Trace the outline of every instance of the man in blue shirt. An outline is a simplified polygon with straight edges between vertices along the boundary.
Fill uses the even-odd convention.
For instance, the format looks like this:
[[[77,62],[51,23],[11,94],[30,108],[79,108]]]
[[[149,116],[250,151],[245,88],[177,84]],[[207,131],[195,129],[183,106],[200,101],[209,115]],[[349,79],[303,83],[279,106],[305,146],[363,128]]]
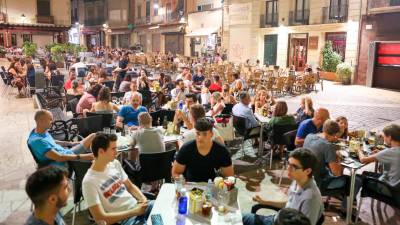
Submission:
[[[143,106],[141,106],[142,98],[140,97],[142,96],[137,93],[133,93],[131,97],[131,104],[129,105],[123,106],[119,112],[116,126],[122,129],[124,125],[126,125],[132,129],[136,129],[139,125],[138,121],[138,117],[139,113],[143,112],[147,112],[147,109]]]
[[[30,175],[26,183],[25,189],[34,206],[34,213],[29,217],[25,223],[25,225],[47,225],[51,224],[58,225],[66,225],[59,211],[63,207],[67,205],[68,197],[71,191],[71,188],[68,181],[68,171],[62,168],[50,166],[39,169],[31,175]]]
[[[251,101],[250,96],[247,92],[241,92],[239,95],[240,99],[240,103],[236,104],[232,109],[233,116],[234,115],[240,117],[242,117],[246,119],[246,129],[248,129],[259,126],[259,124],[253,113],[251,107],[250,109],[249,105]]]
[[[299,147],[303,146],[303,145],[305,139],[308,134],[313,134],[318,133],[322,131],[322,127],[324,123],[330,116],[329,117],[329,112],[327,109],[323,108],[319,108],[314,115],[313,119],[308,119],[301,122],[297,131],[295,142],[295,145]]]
[[[35,113],[36,128],[30,133],[28,140],[28,144],[31,149],[34,156],[38,161],[39,166],[52,165],[67,167],[65,162],[71,160],[93,160],[93,154],[91,153],[81,154],[86,152],[90,152],[90,146],[95,134],[91,134],[79,143],[68,142],[63,144],[76,144],[73,148],[67,149],[56,143],[52,136],[48,133],[48,129],[51,127],[53,119],[51,112],[44,110],[40,110]]]

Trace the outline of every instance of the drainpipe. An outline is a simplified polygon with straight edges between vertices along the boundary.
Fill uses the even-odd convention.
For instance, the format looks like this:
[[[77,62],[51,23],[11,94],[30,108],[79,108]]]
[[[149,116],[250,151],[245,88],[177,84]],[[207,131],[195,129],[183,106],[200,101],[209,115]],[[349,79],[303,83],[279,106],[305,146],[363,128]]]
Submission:
[[[361,44],[360,42],[361,42],[362,24],[362,6],[363,0],[360,0],[359,13],[359,29],[358,33],[357,50],[357,65],[355,67],[356,69],[353,78],[353,84],[354,82],[356,77],[358,79],[359,60]],[[366,0],[367,6],[368,9],[368,0]]]

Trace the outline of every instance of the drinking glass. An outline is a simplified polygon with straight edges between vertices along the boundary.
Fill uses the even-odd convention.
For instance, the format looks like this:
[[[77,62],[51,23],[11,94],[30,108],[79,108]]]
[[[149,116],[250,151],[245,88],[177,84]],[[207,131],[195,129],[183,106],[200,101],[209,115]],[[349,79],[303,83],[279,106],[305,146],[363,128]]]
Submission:
[[[109,134],[110,134],[110,127],[104,127],[103,130],[104,133]]]
[[[116,129],[111,129],[110,132],[112,134],[116,134]]]

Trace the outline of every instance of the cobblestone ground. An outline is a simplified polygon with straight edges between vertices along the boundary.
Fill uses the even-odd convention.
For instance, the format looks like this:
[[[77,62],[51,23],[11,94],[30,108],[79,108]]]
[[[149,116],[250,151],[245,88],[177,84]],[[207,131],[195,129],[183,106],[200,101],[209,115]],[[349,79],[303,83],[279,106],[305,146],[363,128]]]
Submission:
[[[15,98],[16,93],[15,89],[6,88],[3,84],[0,84],[0,141],[1,145],[0,172],[0,225],[5,224],[9,225],[18,224],[23,224],[30,212],[30,202],[25,194],[24,187],[27,175],[35,170],[33,160],[26,146],[26,140],[29,133],[34,127],[33,115],[35,110],[31,99],[19,99]],[[343,86],[328,82],[324,82],[324,90],[308,94],[313,100],[315,104],[315,108],[321,107],[325,107],[329,109],[332,118],[341,115],[345,115],[349,120],[350,129],[364,128],[371,129],[380,129],[387,124],[393,122],[400,123],[400,92],[368,88],[360,86]],[[299,104],[301,96],[289,97],[280,98],[287,101],[289,106],[289,112],[294,112],[297,108]],[[372,220],[370,224],[376,224]]]

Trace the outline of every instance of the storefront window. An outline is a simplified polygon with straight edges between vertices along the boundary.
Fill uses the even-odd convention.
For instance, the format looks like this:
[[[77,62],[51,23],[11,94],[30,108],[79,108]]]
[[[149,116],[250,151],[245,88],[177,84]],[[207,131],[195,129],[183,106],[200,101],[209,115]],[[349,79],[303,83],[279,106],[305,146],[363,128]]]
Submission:
[[[17,46],[17,35],[15,34],[11,34],[11,45],[13,46]]]
[[[327,33],[326,36],[326,41],[331,41],[333,50],[342,56],[342,60],[343,62],[345,58],[346,44],[346,38],[347,34],[344,32],[341,32],[337,33]]]

